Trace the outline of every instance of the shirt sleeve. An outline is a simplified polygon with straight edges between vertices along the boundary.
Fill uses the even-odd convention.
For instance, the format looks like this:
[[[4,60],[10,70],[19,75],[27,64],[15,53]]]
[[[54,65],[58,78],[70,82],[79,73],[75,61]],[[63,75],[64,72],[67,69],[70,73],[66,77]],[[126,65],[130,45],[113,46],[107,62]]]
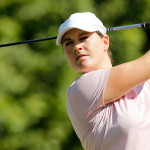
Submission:
[[[102,70],[98,70],[87,73],[83,75],[72,84],[68,90],[67,96],[72,110],[76,115],[78,118],[83,119],[83,117],[85,118],[98,108],[103,107],[104,105],[104,93],[105,87],[107,82],[110,69],[100,69]],[[70,110],[69,108],[68,110]]]

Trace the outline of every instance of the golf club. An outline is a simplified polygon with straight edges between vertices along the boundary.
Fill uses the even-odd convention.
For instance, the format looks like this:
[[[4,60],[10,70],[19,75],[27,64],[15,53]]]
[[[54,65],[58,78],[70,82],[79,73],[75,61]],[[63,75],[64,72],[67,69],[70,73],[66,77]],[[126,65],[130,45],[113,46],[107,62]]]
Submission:
[[[136,28],[150,28],[150,22],[145,22],[143,23],[142,23],[130,25],[121,26],[108,28],[107,29],[106,28],[107,32],[121,30],[129,29]],[[4,47],[16,45],[28,43],[42,41],[50,40],[55,39],[58,37],[56,36],[52,36],[54,37],[49,37],[45,38],[35,39],[23,41],[11,43],[5,44],[1,44],[0,47]]]

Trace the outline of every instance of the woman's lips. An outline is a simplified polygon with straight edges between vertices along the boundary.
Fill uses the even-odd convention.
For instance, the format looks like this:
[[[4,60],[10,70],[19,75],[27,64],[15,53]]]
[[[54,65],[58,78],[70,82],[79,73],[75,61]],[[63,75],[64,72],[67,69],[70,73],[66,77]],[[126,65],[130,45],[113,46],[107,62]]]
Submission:
[[[76,57],[76,61],[85,56],[88,56],[85,54],[81,54]]]

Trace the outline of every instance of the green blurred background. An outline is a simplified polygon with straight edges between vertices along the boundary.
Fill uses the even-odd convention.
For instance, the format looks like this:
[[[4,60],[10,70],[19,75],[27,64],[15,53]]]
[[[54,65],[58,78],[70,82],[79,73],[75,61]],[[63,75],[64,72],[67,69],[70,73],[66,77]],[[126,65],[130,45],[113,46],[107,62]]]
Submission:
[[[61,46],[56,46],[54,39],[50,41],[46,41],[15,46],[0,48],[0,150],[83,150],[79,140],[73,130],[66,112],[66,92],[68,87],[72,82],[76,78],[80,75],[71,69],[64,56]],[[46,37],[55,36],[57,35],[59,26],[65,19],[69,17],[71,13],[89,11],[95,13],[103,22],[106,27],[120,26],[122,25],[133,24],[150,21],[150,16],[149,12],[150,8],[150,0],[69,0],[0,0],[0,44],[19,41]],[[144,29],[138,28],[136,29],[130,29],[121,31],[109,32],[110,39],[111,43],[110,48],[113,54],[114,65],[116,65],[137,58],[146,52],[150,46],[150,29]]]

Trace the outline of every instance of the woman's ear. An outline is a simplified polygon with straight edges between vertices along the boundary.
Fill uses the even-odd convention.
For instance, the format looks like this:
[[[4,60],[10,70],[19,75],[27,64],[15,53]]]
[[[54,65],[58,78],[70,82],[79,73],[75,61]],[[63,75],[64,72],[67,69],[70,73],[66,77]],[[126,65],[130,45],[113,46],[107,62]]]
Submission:
[[[109,39],[108,35],[106,35],[103,37],[104,43],[104,50],[107,51],[108,51],[109,45]]]

